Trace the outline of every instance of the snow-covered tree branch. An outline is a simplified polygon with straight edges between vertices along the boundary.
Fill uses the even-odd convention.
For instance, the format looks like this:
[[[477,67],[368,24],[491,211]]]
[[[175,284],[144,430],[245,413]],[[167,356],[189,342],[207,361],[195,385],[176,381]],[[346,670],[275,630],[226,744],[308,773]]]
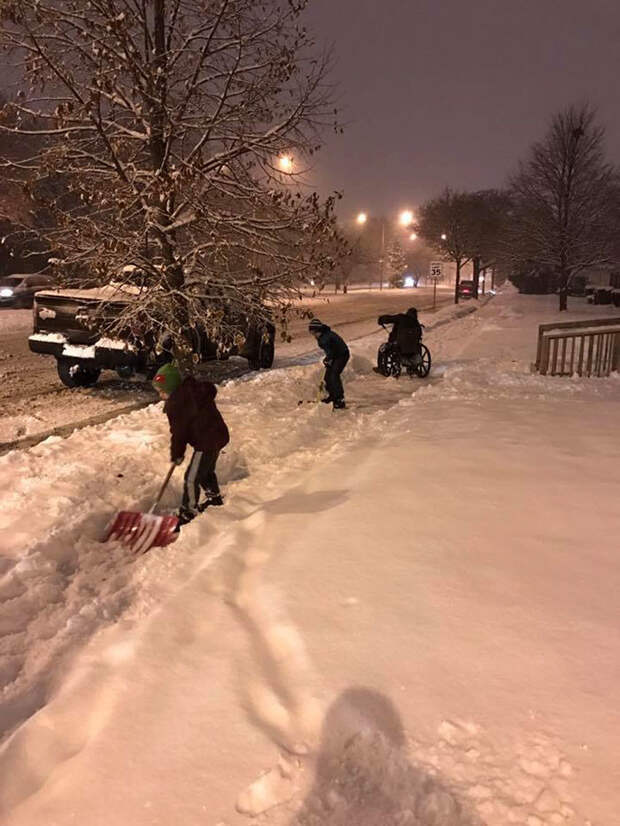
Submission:
[[[296,173],[320,147],[320,132],[335,121],[326,78],[328,59],[315,54],[314,45],[299,18],[306,3],[244,0],[89,0],[6,0],[0,6],[2,43],[23,69],[24,89],[19,98],[4,108],[0,129],[11,135],[35,136],[37,150],[23,158],[1,157],[2,166],[49,207],[53,218],[45,234],[62,274],[87,283],[138,279],[144,293],[114,323],[138,336],[147,328],[156,334],[167,333],[180,343],[187,329],[200,324],[212,336],[232,331],[239,317],[264,318],[269,305],[279,311],[289,304],[301,282],[320,276],[334,264],[337,235],[332,213],[334,198],[323,200],[306,188]],[[284,155],[294,157],[295,167],[282,172],[277,161]]]

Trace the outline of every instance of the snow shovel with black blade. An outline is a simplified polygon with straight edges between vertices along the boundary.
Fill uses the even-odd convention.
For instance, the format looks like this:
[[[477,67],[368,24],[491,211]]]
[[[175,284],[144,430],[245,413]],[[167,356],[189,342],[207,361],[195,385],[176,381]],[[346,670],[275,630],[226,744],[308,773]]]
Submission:
[[[107,530],[102,542],[119,541],[136,553],[143,553],[156,546],[165,546],[175,541],[179,534],[175,532],[178,522],[178,517],[173,515],[158,515],[154,512],[162,497],[176,466],[172,462],[156,500],[148,513],[125,511],[120,511],[112,521]]]

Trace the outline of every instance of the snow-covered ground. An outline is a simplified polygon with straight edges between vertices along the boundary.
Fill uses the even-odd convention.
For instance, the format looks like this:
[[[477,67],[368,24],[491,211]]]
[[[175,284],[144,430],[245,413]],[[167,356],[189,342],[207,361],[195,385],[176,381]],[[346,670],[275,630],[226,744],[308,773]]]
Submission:
[[[149,384],[140,379],[122,380],[112,371],[104,371],[95,387],[70,389],[63,386],[57,374],[55,359],[30,352],[27,339],[32,331],[32,310],[6,310],[0,312],[0,452],[25,443],[32,444],[49,435],[68,435],[73,427],[100,422],[119,414],[149,404],[156,398]],[[338,327],[348,341],[376,330],[377,314],[403,311],[412,303],[423,309],[432,307],[432,290],[428,288],[415,289],[357,290],[346,295],[327,293],[305,297],[295,309],[317,314],[328,323]],[[279,335],[276,346],[276,364],[291,364],[313,348],[307,330],[307,317],[292,311],[286,333],[291,340],[284,343]],[[234,358],[227,362],[211,362],[203,366],[206,375],[215,382],[241,375],[249,370],[246,359]],[[451,302],[451,291],[443,288],[437,292],[437,306]]]
[[[12,826],[41,824],[235,826],[252,816],[266,826],[443,824],[615,826],[620,799],[620,719],[616,697],[620,675],[618,514],[620,379],[562,379],[532,375],[537,323],[556,319],[555,298],[520,296],[507,289],[479,311],[428,330],[426,339],[435,367],[429,380],[385,380],[370,370],[382,334],[359,339],[344,380],[351,409],[341,413],[297,401],[314,398],[320,367],[307,361],[229,381],[217,396],[233,436],[219,466],[227,504],[194,520],[175,545],[132,560],[122,549],[97,543],[107,517],[120,507],[148,505],[167,465],[167,425],[159,405],[0,458],[0,676],[3,686],[0,720],[6,738],[0,753],[0,823]],[[574,302],[569,318],[614,314]],[[179,473],[165,503],[172,508],[181,491]]]

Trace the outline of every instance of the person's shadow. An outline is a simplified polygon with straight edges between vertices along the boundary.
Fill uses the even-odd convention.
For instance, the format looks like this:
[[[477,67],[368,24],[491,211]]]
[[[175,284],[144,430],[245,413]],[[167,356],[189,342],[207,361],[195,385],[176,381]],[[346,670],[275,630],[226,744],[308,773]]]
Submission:
[[[320,749],[317,756],[315,783],[289,826],[480,826],[480,821],[472,811],[436,773],[410,763],[406,755],[406,738],[402,723],[394,705],[387,697],[370,688],[348,688],[331,706],[324,721]]]

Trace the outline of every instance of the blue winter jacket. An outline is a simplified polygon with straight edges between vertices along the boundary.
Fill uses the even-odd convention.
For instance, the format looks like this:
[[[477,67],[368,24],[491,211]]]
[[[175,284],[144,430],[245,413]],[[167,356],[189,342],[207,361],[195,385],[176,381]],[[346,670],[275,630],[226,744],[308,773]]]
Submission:
[[[325,353],[328,360],[332,361],[338,358],[348,360],[350,353],[345,341],[327,325],[323,325],[318,341],[318,345]]]

